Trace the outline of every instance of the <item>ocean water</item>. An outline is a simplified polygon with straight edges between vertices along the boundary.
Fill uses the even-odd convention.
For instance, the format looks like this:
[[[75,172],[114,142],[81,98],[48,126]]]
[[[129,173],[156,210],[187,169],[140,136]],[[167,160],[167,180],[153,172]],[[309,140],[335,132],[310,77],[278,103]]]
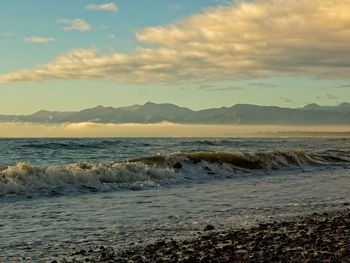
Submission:
[[[277,220],[294,216],[348,207],[350,202],[350,138],[233,138],[229,139],[197,138],[163,138],[105,139],[0,139],[0,262],[45,262],[63,255],[69,255],[70,249],[87,249],[106,244],[120,250],[134,244],[143,244],[166,238],[184,239],[199,234],[206,224],[213,224],[218,231],[234,227],[244,227],[264,221]]]

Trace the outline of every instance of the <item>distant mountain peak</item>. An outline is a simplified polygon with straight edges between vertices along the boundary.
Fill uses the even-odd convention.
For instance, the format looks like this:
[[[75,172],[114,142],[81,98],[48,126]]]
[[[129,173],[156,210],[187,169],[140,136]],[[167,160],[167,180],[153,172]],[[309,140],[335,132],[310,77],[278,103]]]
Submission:
[[[103,109],[113,109],[113,107],[109,106],[98,105],[98,106],[91,108],[92,109],[102,110]]]
[[[164,109],[170,109],[168,110],[174,109],[172,110],[181,109],[187,109],[174,104],[168,103],[163,103],[159,104],[151,102],[148,102],[141,106],[141,108],[146,109]]]
[[[147,102],[142,106],[174,106],[180,108],[182,107],[179,106],[174,104],[168,103],[157,103],[151,102]]]
[[[106,108],[104,107],[106,106],[98,105],[95,107],[94,108],[98,109],[102,108]]]
[[[153,105],[160,105],[149,101],[143,104],[145,105],[142,106]]]
[[[30,114],[30,116],[34,116],[38,117],[45,116],[52,114],[53,112],[46,110],[40,110],[32,114]]]
[[[302,108],[306,109],[313,108],[317,108],[321,107],[319,104],[315,103],[311,103],[309,104],[308,104]]]
[[[346,112],[350,111],[350,103],[344,102],[336,106],[322,106],[318,104],[314,103],[309,104],[302,108],[302,109],[307,110],[318,110],[325,111],[342,112]]]
[[[51,113],[51,111],[45,110],[40,110],[34,113],[35,114],[42,114]]]
[[[286,125],[299,124],[308,125],[317,124],[332,125],[337,124],[350,125],[350,103],[344,102],[337,106],[321,106],[315,103],[308,104],[304,107],[295,109],[272,106],[261,106],[250,104],[237,104],[231,107],[214,108],[196,111],[169,103],[165,103],[159,104],[151,102],[146,102],[145,104],[120,107],[107,107],[100,105],[95,107],[74,112],[62,112],[42,110],[30,115],[0,116],[0,122],[22,122],[45,123],[74,123],[90,121],[102,123],[158,123],[166,121],[174,123],[197,124],[257,124]]]

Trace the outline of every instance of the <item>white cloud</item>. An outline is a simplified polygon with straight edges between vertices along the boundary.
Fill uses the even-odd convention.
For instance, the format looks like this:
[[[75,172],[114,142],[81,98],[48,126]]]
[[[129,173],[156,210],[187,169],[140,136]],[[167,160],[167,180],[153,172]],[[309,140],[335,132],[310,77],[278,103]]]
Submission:
[[[61,19],[57,21],[58,24],[62,24],[64,25],[63,29],[66,31],[76,30],[79,31],[83,32],[90,31],[91,29],[91,25],[83,20],[81,19]]]
[[[115,3],[111,2],[110,3],[98,4],[90,4],[86,6],[86,9],[96,11],[114,12],[118,12],[119,8]]]
[[[41,37],[31,36],[33,37],[29,37],[25,39],[25,42],[30,43],[48,43],[53,42],[56,40],[53,38]]]
[[[350,51],[350,0],[258,0],[254,2],[244,2],[208,9],[202,13],[166,26],[150,27],[136,33],[137,39],[144,46],[129,54],[111,53],[107,54],[95,49],[76,49],[62,55],[50,62],[30,69],[26,69],[0,75],[0,82],[39,81],[58,79],[110,79],[124,83],[156,83],[193,82],[214,82],[220,80],[255,79],[276,76],[306,76],[324,78],[350,79],[350,73]]]

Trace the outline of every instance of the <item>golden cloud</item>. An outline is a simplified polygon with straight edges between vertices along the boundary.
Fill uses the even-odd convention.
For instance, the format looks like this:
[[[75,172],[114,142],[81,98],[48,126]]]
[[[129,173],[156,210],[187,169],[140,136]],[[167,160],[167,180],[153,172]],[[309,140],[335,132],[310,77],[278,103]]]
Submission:
[[[56,40],[53,38],[41,37],[31,36],[33,37],[29,37],[25,39],[25,42],[30,43],[41,43],[39,44],[43,43],[45,44],[48,43],[53,42]]]
[[[51,62],[31,68],[0,75],[0,83],[14,82],[41,81],[57,79],[112,79],[118,82],[127,83],[171,82],[184,81],[207,81],[261,78],[272,76],[304,75],[323,78],[338,78],[349,79],[350,73],[350,0],[258,0],[254,2],[246,2],[208,9],[199,14],[166,26],[146,28],[135,34],[141,45],[152,45],[148,47],[143,47],[129,54],[104,54],[95,49],[77,49],[62,55]]]
[[[301,136],[322,136],[326,135],[341,136],[349,136],[349,126],[287,126],[265,125],[192,125],[168,123],[148,124],[108,124],[86,123],[47,124],[19,123],[0,123],[0,138],[19,137],[23,138],[26,137],[42,137],[46,138],[51,137],[141,137],[233,137],[268,137],[300,135]]]
[[[91,25],[81,19],[61,19],[57,21],[58,24],[62,24],[64,25],[63,29],[65,30],[63,31],[69,31],[74,30],[83,32],[90,31],[91,29]]]

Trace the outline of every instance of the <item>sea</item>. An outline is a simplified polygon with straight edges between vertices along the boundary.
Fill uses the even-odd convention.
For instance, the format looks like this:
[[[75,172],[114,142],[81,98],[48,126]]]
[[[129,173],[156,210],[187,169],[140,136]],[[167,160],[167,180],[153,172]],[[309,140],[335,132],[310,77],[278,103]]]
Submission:
[[[299,138],[279,137],[275,138],[124,138],[54,139],[0,139],[0,262],[49,262],[60,257],[69,256],[70,251],[106,245],[120,251],[131,246],[148,244],[161,239],[185,239],[200,235],[207,224],[214,226],[216,231],[224,231],[231,228],[249,227],[256,224],[349,207],[350,199],[350,138]]]

